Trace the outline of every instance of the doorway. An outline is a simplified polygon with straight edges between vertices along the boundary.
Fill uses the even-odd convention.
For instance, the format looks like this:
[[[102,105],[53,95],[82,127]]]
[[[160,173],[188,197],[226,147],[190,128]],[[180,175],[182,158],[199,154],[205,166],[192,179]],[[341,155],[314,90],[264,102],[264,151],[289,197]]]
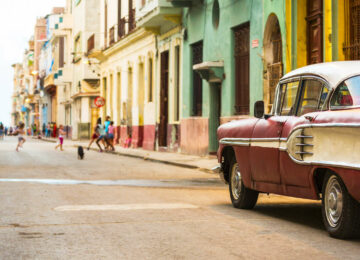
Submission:
[[[250,43],[250,25],[248,22],[233,29],[234,37],[234,52],[235,74],[235,113],[238,115],[248,115],[250,110],[249,109],[250,98],[249,97],[249,78],[250,76],[249,71],[249,67],[250,49],[249,51]]]
[[[272,14],[269,17],[266,24],[264,35],[264,77],[263,96],[265,104],[265,113],[270,113],[272,106],[274,102],[275,94],[275,90],[278,83],[280,79],[283,75],[282,50],[282,45],[281,32],[279,23],[278,19],[276,15]]]
[[[168,115],[168,92],[169,70],[169,53],[170,52],[166,51],[161,53],[161,72],[160,70],[161,75],[160,96],[160,122],[158,132],[158,137],[159,147],[166,147],[167,145],[167,137]]]

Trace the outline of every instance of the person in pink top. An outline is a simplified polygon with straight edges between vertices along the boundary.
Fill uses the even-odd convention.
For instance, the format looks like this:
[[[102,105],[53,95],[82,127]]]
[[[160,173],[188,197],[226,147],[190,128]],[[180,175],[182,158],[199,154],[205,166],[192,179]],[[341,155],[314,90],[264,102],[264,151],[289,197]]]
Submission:
[[[113,145],[114,139],[114,132],[115,130],[114,123],[115,122],[111,121],[109,126],[108,129],[108,134],[106,139],[107,139],[108,146],[110,146],[112,151],[115,151],[114,144]]]
[[[59,142],[55,147],[55,151],[59,146],[60,148],[60,150],[63,151],[63,147],[64,137],[66,134],[62,125],[60,125],[59,130]]]

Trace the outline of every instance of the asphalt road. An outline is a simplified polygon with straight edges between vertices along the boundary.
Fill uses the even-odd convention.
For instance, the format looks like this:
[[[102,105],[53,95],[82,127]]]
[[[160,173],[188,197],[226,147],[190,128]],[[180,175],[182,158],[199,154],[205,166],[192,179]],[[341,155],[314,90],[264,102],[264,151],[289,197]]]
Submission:
[[[75,149],[67,147],[64,152],[54,151],[54,144],[29,139],[20,152],[15,152],[16,138],[6,138],[0,145],[0,259],[300,259],[359,259],[360,251],[360,240],[343,241],[330,238],[324,229],[321,220],[320,204],[317,202],[272,195],[262,195],[255,209],[250,211],[234,209],[230,202],[227,187],[220,183],[217,176],[198,171],[131,158],[95,152],[87,152],[83,161],[78,160]]]

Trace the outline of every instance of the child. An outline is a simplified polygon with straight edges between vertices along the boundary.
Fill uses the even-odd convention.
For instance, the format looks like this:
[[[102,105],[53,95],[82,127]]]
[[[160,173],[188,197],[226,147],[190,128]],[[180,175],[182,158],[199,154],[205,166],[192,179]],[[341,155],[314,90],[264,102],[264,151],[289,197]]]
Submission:
[[[131,146],[132,138],[131,140],[131,136],[129,133],[128,136],[126,140],[125,141],[125,148],[130,148]]]
[[[109,126],[108,129],[108,133],[106,141],[108,145],[109,146],[110,146],[112,151],[116,151],[115,150],[113,143],[114,137],[114,133],[115,127],[113,126],[114,122],[112,121],[111,121]]]
[[[90,147],[95,140],[97,140],[100,135],[99,134],[99,125],[101,125],[101,119],[100,117],[97,121],[97,125],[94,127],[94,131],[89,144],[87,148],[88,151],[90,148]]]
[[[24,129],[25,125],[23,122],[20,122],[18,127],[13,133],[12,131],[12,135],[18,135],[18,143],[16,149],[17,152],[19,152],[19,148],[23,146],[23,145],[26,141],[24,137],[25,131]]]
[[[60,148],[60,150],[63,151],[63,143],[64,139],[63,135],[66,135],[66,133],[63,129],[63,127],[61,124],[59,127],[59,144],[55,146],[55,151],[59,146]]]

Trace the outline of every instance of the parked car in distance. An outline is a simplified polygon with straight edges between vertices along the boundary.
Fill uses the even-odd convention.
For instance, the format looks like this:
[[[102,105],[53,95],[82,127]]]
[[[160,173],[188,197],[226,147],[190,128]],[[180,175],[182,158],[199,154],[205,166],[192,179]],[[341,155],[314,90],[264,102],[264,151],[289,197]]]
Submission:
[[[276,194],[318,200],[322,200],[322,217],[326,229],[333,238],[350,238],[358,235],[360,231],[360,76],[360,61],[345,61],[343,62],[332,62],[312,65],[297,69],[285,75],[280,81],[276,89],[274,103],[270,114],[264,114],[264,101],[255,102],[254,118],[233,121],[220,126],[217,133],[220,145],[217,154],[220,165],[217,170],[224,181],[229,184],[229,190],[232,203],[235,208],[252,209],[257,201],[259,192]]]

